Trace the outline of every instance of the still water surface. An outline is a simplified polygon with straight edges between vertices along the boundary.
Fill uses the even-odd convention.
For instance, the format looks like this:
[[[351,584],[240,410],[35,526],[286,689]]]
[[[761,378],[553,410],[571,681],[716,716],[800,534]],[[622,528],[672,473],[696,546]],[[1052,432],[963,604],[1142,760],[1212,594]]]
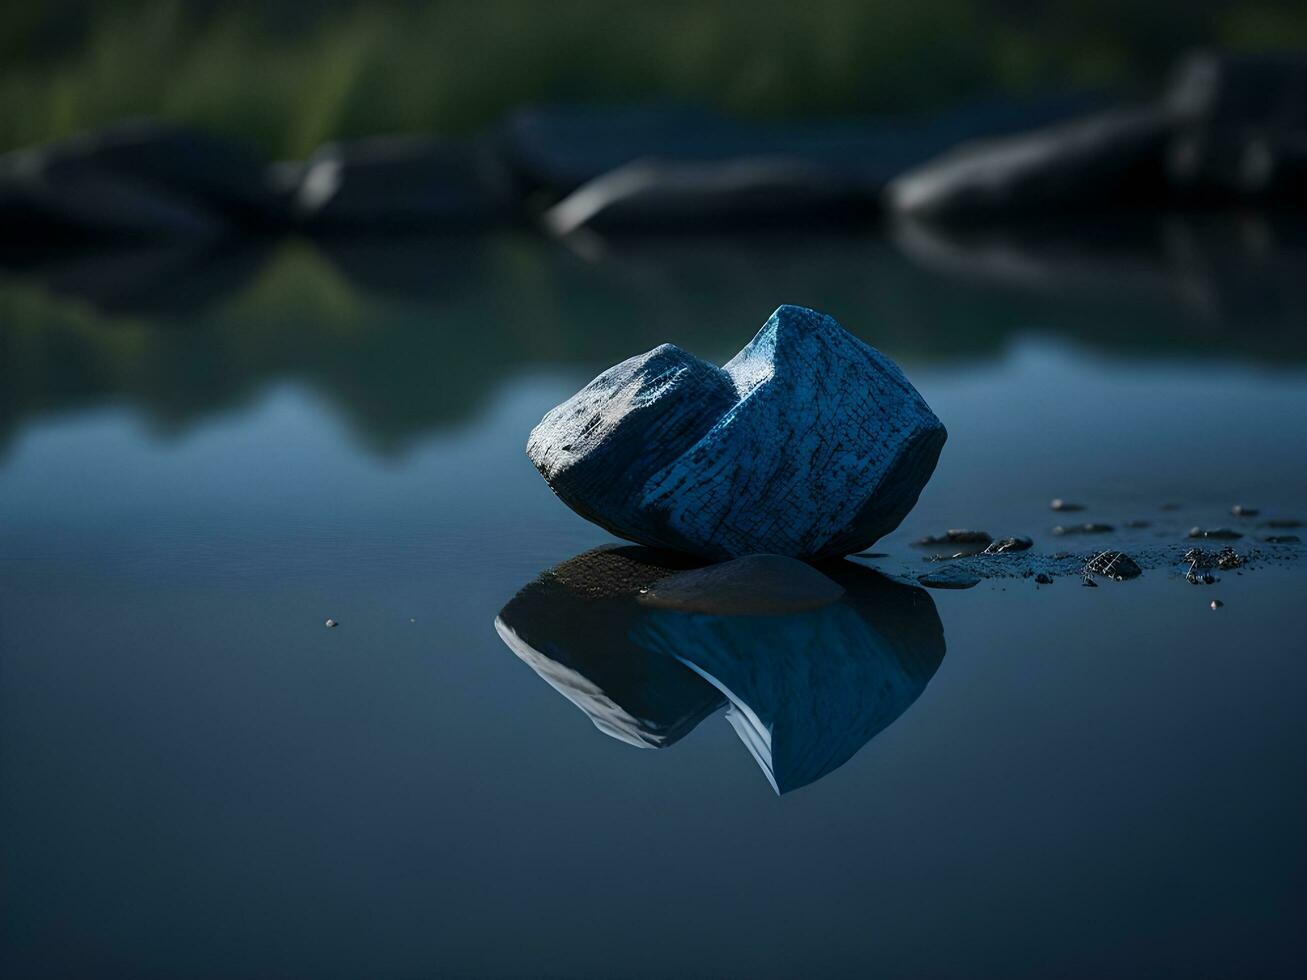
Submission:
[[[890,654],[822,694],[824,709],[855,685],[888,684],[891,711],[852,739],[849,762],[778,778],[748,725],[728,724],[721,690],[702,688],[666,748],[642,749],[603,732],[503,642],[495,618],[542,573],[611,540],[557,502],[522,453],[528,428],[604,364],[667,339],[719,359],[743,344],[780,301],[819,306],[900,361],[951,433],[935,478],[876,566],[898,573],[922,563],[908,541],[952,526],[1031,536],[1051,552],[1055,495],[1086,503],[1085,520],[1153,522],[1135,538],[1179,549],[1190,524],[1242,526],[1249,546],[1264,531],[1230,516],[1231,503],[1261,506],[1264,516],[1307,516],[1307,376],[1298,292],[1238,302],[1271,266],[1201,281],[1170,252],[1114,259],[1113,290],[1060,286],[1060,265],[1014,281],[987,250],[964,269],[923,260],[919,242],[841,239],[747,247],[655,243],[585,258],[512,237],[469,247],[353,244],[230,258],[242,275],[191,285],[175,270],[128,295],[122,256],[9,278],[0,289],[4,401],[0,442],[0,973],[7,977],[820,976],[1295,976],[1307,965],[1306,579],[1290,545],[1272,562],[1204,588],[1165,568],[1096,589],[1006,579],[958,592],[875,586],[852,626],[785,626],[756,634],[759,656],[773,656],[787,628],[808,639],[879,628]],[[694,648],[703,669],[744,701],[751,634],[718,630],[714,646],[659,623],[639,634],[562,610],[545,637],[558,657]],[[796,732],[823,665],[809,654],[807,688],[771,673],[774,732]],[[916,656],[929,662],[896,689],[885,664]],[[1077,253],[1076,283],[1096,266]]]

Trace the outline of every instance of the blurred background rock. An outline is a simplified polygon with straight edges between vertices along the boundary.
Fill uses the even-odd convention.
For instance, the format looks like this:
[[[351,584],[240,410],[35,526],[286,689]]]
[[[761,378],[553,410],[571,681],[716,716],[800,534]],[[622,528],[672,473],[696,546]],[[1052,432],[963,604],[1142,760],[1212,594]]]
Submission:
[[[543,363],[602,364],[669,339],[708,355],[730,353],[738,330],[785,300],[827,310],[907,361],[992,356],[1027,330],[1145,357],[1197,356],[1292,364],[1304,358],[1303,179],[1307,167],[1307,6],[1289,3],[918,0],[914,2],[463,2],[57,0],[0,10],[0,447],[27,417],[78,406],[125,402],[145,407],[160,429],[177,429],[292,376],[326,391],[373,447],[394,448],[432,426],[469,416],[495,380]],[[430,363],[442,364],[442,384],[428,384]]]
[[[795,4],[785,0],[624,2],[620,0],[417,0],[367,3],[350,0],[53,0],[5,4],[0,21],[0,149],[39,143],[131,116],[153,116],[246,140],[267,156],[300,159],[330,140],[403,132],[471,133],[521,105],[554,102],[608,104],[672,100],[768,118],[867,113],[910,114],[943,108],[980,95],[1110,87],[1144,89],[1159,82],[1177,57],[1195,46],[1240,51],[1307,45],[1307,8],[1292,2],[1205,0],[1182,2],[986,0],[832,0]]]

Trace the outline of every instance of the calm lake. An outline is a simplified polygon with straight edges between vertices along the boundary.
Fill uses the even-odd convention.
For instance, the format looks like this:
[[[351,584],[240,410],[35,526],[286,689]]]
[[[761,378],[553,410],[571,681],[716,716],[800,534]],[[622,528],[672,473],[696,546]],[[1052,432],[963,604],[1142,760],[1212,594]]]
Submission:
[[[1300,976],[1307,964],[1307,571],[1294,544],[1265,544],[1267,519],[1307,519],[1307,235],[1254,216],[1214,217],[957,241],[907,227],[871,236],[549,243],[521,233],[469,239],[297,242],[192,255],[125,251],[64,257],[0,276],[0,974],[9,977],[297,977]],[[610,363],[668,340],[714,360],[731,356],[781,302],[817,307],[898,361],[950,432],[938,470],[911,516],[861,564],[908,580],[928,567],[910,541],[952,527],[1031,537],[1041,552],[1174,547],[1177,562],[1125,583],[996,579],[963,591],[877,586],[859,621],[894,649],[845,683],[808,650],[805,684],[757,695],[789,719],[769,747],[750,743],[746,709],[687,674],[697,700],[664,749],[639,748],[605,732],[496,633],[496,617],[537,576],[612,539],[561,505],[524,456],[525,435],[543,414]],[[828,706],[919,654],[930,661],[830,772],[813,767],[778,795],[766,770],[767,752],[825,750],[850,730],[819,731]],[[579,651],[622,666],[696,640],[665,630],[657,644],[623,621],[537,600],[546,669]],[[1234,528],[1261,558],[1209,585],[1190,585],[1179,560],[1192,525]],[[1087,541],[1053,536],[1055,496],[1086,505],[1074,518],[1122,529]],[[784,659],[792,624],[718,639]]]

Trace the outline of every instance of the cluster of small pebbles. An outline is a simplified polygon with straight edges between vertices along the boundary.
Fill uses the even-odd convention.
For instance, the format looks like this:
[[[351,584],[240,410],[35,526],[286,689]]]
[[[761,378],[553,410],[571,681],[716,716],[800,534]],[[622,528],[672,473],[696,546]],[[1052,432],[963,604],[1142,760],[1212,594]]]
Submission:
[[[1182,560],[1197,568],[1210,568],[1214,567],[1226,570],[1242,567],[1246,563],[1247,557],[1239,554],[1231,547],[1227,546],[1218,552],[1210,551],[1202,548],[1194,547],[1185,552]]]
[[[1090,580],[1095,575],[1105,577],[1118,582],[1135,578],[1142,574],[1142,569],[1132,558],[1122,552],[1109,550],[1099,553],[1085,565],[1083,579]]]
[[[947,562],[949,566],[916,577],[921,584],[935,588],[967,588],[984,579],[1026,578],[1038,585],[1052,584],[1058,576],[1080,575],[1083,586],[1096,587],[1102,579],[1121,583],[1141,576],[1145,567],[1174,567],[1175,551],[1164,545],[1145,546],[1133,556],[1119,550],[1105,550],[1086,558],[1065,551],[1046,555],[1028,554],[1035,544],[1030,537],[1016,536],[996,538],[983,530],[951,529],[941,534],[930,535],[912,542],[915,546],[938,551],[926,561]],[[1180,562],[1186,580],[1194,584],[1214,584],[1219,580],[1215,573],[1243,568],[1257,551],[1237,552],[1229,544],[1217,550],[1194,546],[1185,551]],[[1191,539],[1207,541],[1236,541],[1248,532],[1225,526],[1193,526],[1186,534]],[[1112,533],[1117,529],[1111,523],[1085,522],[1055,526],[1051,533],[1058,537]],[[1263,520],[1256,527],[1276,531],[1301,527],[1303,521],[1282,517]],[[1230,514],[1244,523],[1260,516],[1260,508],[1237,503],[1230,508]],[[1258,540],[1279,545],[1299,545],[1298,534],[1266,533]],[[1048,504],[1055,512],[1079,512],[1086,507],[1058,497]],[[1153,521],[1136,518],[1122,523],[1124,529],[1137,530],[1153,527]],[[1162,504],[1162,512],[1180,510],[1180,504]],[[1283,561],[1293,552],[1271,552]],[[1167,538],[1169,532],[1158,530],[1157,537]],[[1212,609],[1223,604],[1215,599]]]

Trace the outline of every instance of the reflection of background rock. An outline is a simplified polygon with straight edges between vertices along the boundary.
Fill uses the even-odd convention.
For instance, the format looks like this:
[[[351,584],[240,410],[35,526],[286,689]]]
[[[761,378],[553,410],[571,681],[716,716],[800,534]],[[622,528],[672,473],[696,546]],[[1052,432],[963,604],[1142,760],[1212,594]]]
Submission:
[[[533,236],[395,238],[346,236],[276,247],[219,243],[196,249],[122,249],[61,254],[14,268],[0,283],[0,442],[30,415],[105,404],[137,405],[163,430],[179,429],[284,380],[307,383],[332,401],[369,446],[391,452],[423,432],[470,417],[501,381],[533,364],[570,364],[589,374],[622,357],[669,340],[705,357],[720,358],[737,346],[734,327],[782,300],[820,305],[859,329],[861,336],[908,366],[941,353],[953,358],[992,355],[1016,334],[1036,330],[1101,349],[1141,353],[1236,356],[1282,363],[1307,356],[1307,284],[1299,273],[1307,261],[1307,243],[1295,218],[1248,214],[1160,218],[1139,217],[968,232],[920,228],[886,239],[844,236],[656,237],[621,241],[596,264]]]
[[[944,635],[932,600],[924,590],[897,584],[861,566],[842,561],[822,568],[846,590],[844,598],[820,608],[784,616],[724,615],[650,608],[636,601],[639,591],[681,568],[680,560],[635,546],[590,551],[546,573],[519,593],[502,611],[496,625],[505,642],[547,682],[585,712],[602,732],[636,745],[662,747],[676,741],[727,700],[730,705],[727,717],[778,793],[809,784],[847,761],[869,740],[899,717],[918,697],[944,657]]]

